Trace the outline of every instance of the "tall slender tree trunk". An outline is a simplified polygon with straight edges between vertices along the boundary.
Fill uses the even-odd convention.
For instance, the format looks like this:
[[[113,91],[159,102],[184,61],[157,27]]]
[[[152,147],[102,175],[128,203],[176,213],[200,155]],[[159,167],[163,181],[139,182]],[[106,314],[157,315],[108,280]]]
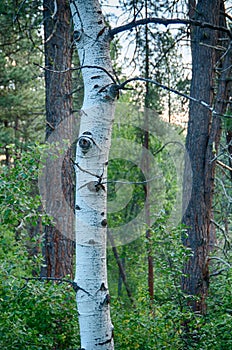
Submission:
[[[193,255],[184,267],[185,276],[182,281],[182,288],[186,293],[198,297],[190,302],[193,311],[203,314],[206,312],[206,300],[209,284],[209,258],[210,244],[212,244],[211,230],[213,191],[214,193],[214,179],[216,162],[212,162],[214,155],[214,149],[217,150],[221,133],[221,122],[219,117],[210,110],[191,101],[190,106],[188,130],[186,142],[186,147],[191,161],[192,169],[192,190],[191,199],[183,219],[184,224],[188,227],[188,237],[184,240],[184,244],[192,249]],[[191,96],[205,102],[211,106],[214,104],[214,88],[216,92],[215,69],[217,56],[215,48],[217,43],[218,33],[204,28],[196,27],[191,27],[192,70]],[[215,25],[219,25],[220,13],[220,0],[198,0],[195,8],[195,1],[189,0],[191,18],[211,23]],[[222,112],[223,107],[216,98],[215,110]],[[189,174],[185,173],[185,178],[184,191],[188,189],[188,178]],[[222,96],[221,88],[225,89],[224,85],[220,85],[218,90]]]
[[[69,5],[66,0],[43,0],[44,12],[45,65],[47,69],[45,73],[46,97],[46,141],[52,142],[53,131],[56,133],[56,139],[62,140],[64,136],[64,132],[59,127],[60,123],[66,119],[67,127],[71,130],[72,97],[71,96],[71,71],[64,74],[51,71],[64,70],[71,67],[72,52],[71,45],[71,14]],[[63,233],[53,226],[46,226],[43,253],[45,264],[41,272],[42,276],[62,278],[66,275],[73,275],[74,242],[72,238],[72,233],[74,224],[72,217],[69,212],[65,212],[65,207],[63,213],[65,225],[63,225]],[[74,203],[74,187],[72,173],[72,167],[70,163],[71,151],[70,149],[64,159],[62,172],[64,196],[69,203]],[[55,181],[60,175],[60,169],[56,169],[48,165],[46,168],[46,176],[48,180],[46,193],[47,192],[48,198],[50,194],[51,178],[55,187]],[[51,198],[49,198],[49,202],[53,205],[57,205],[56,201]]]
[[[148,274],[148,289],[151,302],[154,298],[154,276],[153,259],[152,244],[151,233],[150,210],[150,185],[148,182],[144,187],[146,197],[145,206],[145,214],[147,229],[146,234],[147,242],[148,240],[147,247],[147,252]],[[150,100],[150,93],[149,84],[150,83],[146,82],[145,89],[145,99],[144,128],[144,138],[143,145],[146,150],[149,150],[150,145],[149,142],[149,111],[148,111]],[[148,25],[145,25],[145,78],[149,80],[149,46],[148,29]],[[151,173],[150,172],[150,168],[149,159],[147,152],[144,153],[143,160],[145,164],[143,168],[146,169],[147,174]],[[148,4],[145,0],[145,17],[148,18]]]
[[[229,165],[232,170],[232,127],[232,126],[228,126],[226,132],[226,139],[228,148],[229,160]],[[230,177],[232,181],[232,171],[231,169],[230,171]]]
[[[117,250],[113,237],[109,231],[108,234],[108,238],[112,246],[112,250],[118,266],[119,270],[118,292],[118,294],[119,298],[121,295],[122,283],[123,281],[127,294],[127,295],[133,307],[137,307],[135,306],[135,302],[128,283],[127,280],[127,278],[125,270],[125,259],[120,257]]]
[[[5,164],[8,166],[10,166],[10,155],[9,148],[7,147],[5,147]],[[4,127],[6,128],[10,127],[9,126],[8,120],[4,120]]]
[[[107,188],[103,182],[107,175],[108,157],[114,113],[116,93],[114,82],[112,78],[113,72],[110,56],[109,41],[110,41],[109,30],[104,20],[99,2],[95,0],[72,0],[71,5],[72,14],[74,25],[74,38],[77,46],[84,84],[84,100],[81,112],[81,119],[79,135],[77,144],[75,165],[76,171],[76,269],[75,281],[80,288],[77,292],[77,303],[79,319],[81,340],[81,347],[86,350],[102,349],[109,350],[114,349],[113,334],[113,327],[110,320],[109,297],[106,262],[107,218]]]

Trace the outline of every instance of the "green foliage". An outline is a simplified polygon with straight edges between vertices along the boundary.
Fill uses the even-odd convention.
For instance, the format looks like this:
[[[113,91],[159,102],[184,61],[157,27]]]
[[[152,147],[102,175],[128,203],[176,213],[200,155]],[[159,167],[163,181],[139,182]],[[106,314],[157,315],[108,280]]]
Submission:
[[[208,312],[206,316],[194,314],[188,306],[188,301],[191,296],[186,296],[181,290],[180,286],[183,262],[191,255],[191,251],[182,245],[181,238],[186,233],[183,227],[166,230],[166,218],[161,218],[154,229],[152,243],[154,255],[154,269],[155,273],[154,292],[154,300],[150,301],[147,288],[146,253],[146,241],[141,238],[125,247],[118,247],[118,251],[121,257],[124,257],[124,265],[128,282],[131,288],[135,302],[133,307],[126,296],[124,286],[118,298],[117,293],[117,275],[112,266],[112,254],[109,250],[109,270],[110,284],[115,294],[112,295],[112,316],[115,329],[115,350],[130,350],[138,349],[142,350],[165,349],[174,350],[178,349],[197,350],[225,350],[231,348],[232,314],[231,306],[232,288],[232,279],[231,268],[225,273],[212,278],[208,299]],[[188,338],[184,332],[186,323],[188,327]]]
[[[124,159],[114,159],[109,162],[110,178],[119,179],[124,179],[124,181],[129,182],[127,186],[134,187],[128,189],[133,191],[130,201],[125,205],[128,199],[128,190],[125,192],[125,185],[115,182],[110,182],[108,186],[108,201],[114,201],[117,196],[121,198],[121,206],[118,200],[118,205],[123,208],[115,212],[109,214],[108,217],[110,227],[116,227],[123,224],[131,221],[135,217],[136,217],[143,207],[145,199],[145,195],[144,190],[142,185],[133,186],[133,181],[134,182],[144,181],[145,180],[141,170],[136,167],[133,163]],[[121,189],[121,192],[118,196],[118,193]]]
[[[150,215],[152,219],[159,216],[162,210],[168,215],[171,211],[176,200],[177,182],[177,177],[176,168],[174,162],[178,162],[170,154],[169,149],[164,146],[165,139],[160,128],[165,127],[165,123],[161,121],[161,126],[154,124],[154,115],[149,115],[153,129],[157,126],[157,131],[152,130],[149,134],[149,151],[144,153],[144,140],[145,130],[141,122],[143,120],[145,112],[137,111],[133,104],[122,104],[121,108],[120,103],[117,112],[119,114],[123,107],[123,118],[122,123],[116,124],[113,129],[112,144],[109,157],[108,180],[108,227],[117,227],[133,220],[143,210],[147,198],[146,185],[148,180],[150,187]],[[138,113],[138,126],[133,125],[136,113]],[[149,154],[148,161],[148,165],[143,163],[146,154]],[[111,212],[111,202],[113,203],[115,211]],[[115,209],[115,203],[116,199],[118,207]]]
[[[183,228],[166,229],[165,220],[161,219],[156,225],[153,232],[152,241],[155,280],[154,285],[154,301],[150,302],[147,287],[147,252],[146,247],[149,243],[146,239],[142,238],[123,247],[116,247],[124,267],[128,283],[135,301],[135,306],[131,305],[124,286],[120,287],[120,276],[116,267],[112,252],[108,251],[109,278],[110,290],[112,294],[112,316],[115,329],[115,349],[129,350],[138,349],[166,349],[173,350],[177,349],[200,350],[225,350],[231,348],[232,312],[231,308],[232,288],[232,279],[231,268],[218,276],[212,277],[207,301],[208,305],[207,315],[203,316],[193,313],[188,306],[188,302],[192,297],[184,294],[181,289],[181,280],[183,263],[191,256],[191,251],[182,246],[181,237],[185,232]],[[188,324],[188,338],[185,337],[184,324]]]
[[[125,294],[119,299],[113,296],[112,315],[115,327],[115,341],[116,345],[115,349],[139,349],[143,350],[154,349],[182,349],[183,345],[182,334],[182,328],[183,320],[191,318],[191,314],[186,304],[185,298],[181,290],[180,285],[183,263],[187,258],[192,253],[181,244],[181,237],[185,232],[184,228],[179,228],[168,231],[165,225],[166,217],[158,221],[152,235],[153,235],[152,246],[154,250],[155,292],[153,301],[150,300],[147,290],[146,251],[146,246],[150,242],[141,238],[126,247],[118,247],[119,253],[122,249],[126,257],[124,265],[127,272],[128,282],[132,287],[135,306],[133,307],[126,301]],[[128,254],[124,251],[128,249]]]
[[[31,146],[22,155],[20,159],[15,158],[10,167],[3,166],[1,170],[0,213],[0,296],[1,306],[0,311],[1,315],[0,324],[0,348],[6,350],[41,350],[54,349],[65,350],[78,346],[78,325],[74,292],[69,285],[48,283],[37,281],[24,282],[23,277],[39,276],[42,262],[40,242],[43,234],[41,231],[37,232],[38,222],[42,224],[49,223],[49,219],[41,210],[40,199],[38,195],[37,184],[40,157],[44,152],[45,146]]]
[[[41,215],[39,210],[40,204],[40,198],[38,194],[37,184],[39,167],[39,160],[44,148],[43,146],[29,146],[26,153],[24,151],[19,159],[16,157],[12,158],[12,163],[10,167],[6,166],[2,166],[0,174],[0,190],[0,203],[1,207],[0,218],[1,225],[9,227],[15,230],[16,233],[22,232],[27,233],[27,224],[36,225],[38,220]],[[12,144],[7,147],[15,151],[16,146]],[[43,213],[43,219],[47,219]]]
[[[189,338],[185,340],[187,345],[187,349],[218,350],[226,350],[231,348],[232,344],[231,331],[232,333],[232,312],[231,308],[232,288],[232,274],[230,269],[227,273],[216,277],[212,277],[207,302],[208,307],[206,316],[196,315],[192,315],[189,319]]]
[[[0,2],[0,37],[2,45],[0,55],[0,123],[1,153],[10,155],[9,166],[1,167],[0,198],[0,348],[4,350],[60,350],[77,349],[80,345],[75,298],[75,294],[69,285],[37,281],[25,281],[23,277],[39,276],[42,261],[40,244],[43,234],[43,225],[51,221],[42,211],[37,185],[39,159],[44,150],[44,146],[30,146],[31,141],[43,137],[40,131],[44,125],[44,88],[41,73],[32,62],[42,63],[40,30],[42,21],[40,9],[41,1],[29,0],[19,2],[6,0]],[[232,319],[231,300],[232,294],[231,251],[231,182],[223,170],[216,182],[215,219],[220,227],[217,232],[218,242],[217,257],[225,261],[212,264],[211,269],[215,274],[211,279],[208,299],[208,312],[206,316],[194,315],[188,307],[189,296],[184,295],[181,288],[182,265],[192,253],[181,244],[181,237],[186,233],[183,227],[170,228],[167,224],[168,216],[173,208],[177,186],[175,170],[167,148],[158,153],[163,144],[158,137],[150,136],[150,150],[165,177],[164,192],[156,198],[158,206],[154,205],[152,215],[163,202],[163,210],[153,224],[150,241],[146,237],[145,230],[140,232],[140,238],[124,246],[117,247],[135,303],[131,305],[117,267],[112,250],[108,250],[109,284],[111,299],[111,312],[115,330],[115,350],[152,350],[156,349],[183,350],[226,350],[232,348]],[[187,93],[189,86],[189,81],[182,71],[180,55],[176,55],[174,42],[179,40],[182,34],[181,28],[174,39],[168,30],[161,33],[158,28],[149,32],[149,43],[150,77],[168,86]],[[130,161],[120,157],[109,161],[109,180],[108,189],[109,201],[114,202],[120,190],[122,194],[125,187],[112,181],[123,180],[130,182],[141,182],[145,180],[144,174]],[[144,207],[145,193],[143,185],[130,184],[132,196],[125,209],[110,213],[108,220],[110,227],[120,226],[130,221]],[[161,112],[164,107],[164,96],[169,99],[169,112],[180,111],[183,106],[177,98],[162,92],[152,85],[147,93],[148,107]],[[114,127],[113,138],[124,138],[140,146],[144,143],[144,131],[129,125],[129,127]],[[147,289],[147,252],[152,251],[154,268],[154,301],[150,300]],[[135,33],[140,70],[144,72],[144,30],[131,32],[130,37]],[[122,96],[121,101],[129,102],[134,101],[139,105],[144,105],[144,89],[135,85],[135,93],[128,92]],[[73,75],[74,89],[77,93],[74,99],[75,109],[79,108],[82,91],[79,72]],[[121,77],[123,71],[117,66],[116,61],[120,55],[120,42],[115,40],[111,45],[111,56],[114,62],[114,68]],[[126,8],[134,12],[135,1],[121,1]],[[231,130],[231,118],[223,118],[225,130]],[[149,4],[152,14],[159,14],[159,5]],[[188,325],[190,338],[184,338],[184,324]],[[127,116],[123,110],[127,124],[130,124],[130,110]],[[138,19],[142,2],[137,1]],[[41,224],[42,229],[38,230],[38,223]],[[228,157],[222,160],[227,164]]]
[[[129,350],[180,349],[225,350],[231,347],[231,303],[232,277],[230,268],[223,274],[213,277],[208,300],[208,313],[205,318],[193,314],[188,307],[188,298],[182,293],[180,285],[183,264],[192,252],[182,246],[181,239],[186,230],[182,227],[167,228],[167,216],[158,218],[153,227],[150,242],[145,237],[145,232],[135,241],[117,248],[120,257],[123,261],[128,283],[130,287],[136,304],[132,307],[123,285],[119,288],[120,279],[114,256],[109,248],[108,255],[110,292],[112,296],[111,310],[115,331],[115,349]],[[48,283],[37,281],[26,281],[21,278],[39,275],[41,260],[40,249],[31,255],[32,248],[39,247],[39,236],[29,236],[30,229],[40,218],[44,224],[49,220],[39,211],[40,201],[36,194],[36,185],[39,168],[38,160],[47,148],[43,146],[29,147],[28,152],[23,152],[20,160],[16,158],[10,167],[2,166],[1,175],[0,217],[2,222],[0,233],[0,289],[1,311],[0,330],[1,334],[0,349],[15,350],[77,349],[79,345],[79,334],[74,292],[69,285]],[[155,274],[154,289],[154,299],[151,303],[147,290],[147,247],[152,248]],[[191,336],[190,340],[184,338],[183,325],[187,321]],[[122,172],[126,164],[112,164]],[[141,174],[135,172],[133,176],[141,178]],[[113,190],[109,195],[114,195]],[[137,198],[143,200],[143,196]]]
[[[24,1],[19,4],[17,1],[2,0],[0,6],[0,39],[1,43],[0,60],[0,153],[7,157],[11,150],[7,150],[8,145],[12,143],[16,143],[18,155],[31,140],[39,139],[44,136],[40,132],[44,125],[44,84],[40,73],[33,63],[41,63],[42,59],[41,50],[41,36],[39,31],[41,28],[42,14],[39,10],[40,5],[40,1]],[[9,163],[9,158],[5,160]]]
[[[78,337],[78,324],[74,291],[68,286],[34,281],[26,283],[19,279],[18,273],[14,273],[5,270],[1,270],[1,285],[0,289],[1,309],[0,332],[1,332],[0,345],[1,349],[8,350],[33,350],[31,349],[40,350],[54,349],[65,350],[78,346],[79,342]],[[16,264],[23,265],[23,260],[18,260]]]
[[[188,77],[189,72],[186,68],[186,57],[183,58],[182,54],[188,52],[187,48],[182,41],[185,29],[178,27],[173,31],[168,28],[164,30],[159,25],[153,24],[146,26],[142,26],[137,29],[130,32],[127,38],[129,43],[128,48],[124,54],[124,64],[122,65],[126,72],[130,71],[141,76],[152,79],[168,87],[184,93],[189,93],[190,85],[190,81]],[[186,100],[175,94],[173,94],[166,90],[160,88],[153,84],[149,84],[149,88],[136,82],[133,86],[134,90],[130,94],[130,100],[141,106],[145,104],[147,108],[151,108],[161,114],[163,114],[171,121],[179,124],[187,111],[186,104]],[[125,10],[125,15],[129,18],[128,23],[134,15],[137,20],[147,17],[158,17],[163,13],[168,17],[175,17],[174,12],[179,15],[179,2],[175,1],[169,4],[169,2],[139,1],[122,0],[118,1]],[[185,7],[183,1],[181,6]]]
[[[153,310],[151,310],[148,297],[142,295],[137,297],[138,309],[125,313],[123,310],[124,304],[117,302],[117,310],[115,310],[115,306],[113,306],[113,318],[118,317],[115,321],[115,349],[126,349],[130,350],[135,349],[142,350],[165,349],[182,349],[183,344],[180,337],[181,331],[180,332],[181,326],[180,325],[182,314],[177,307],[173,304],[158,307]]]
[[[232,294],[232,272],[231,267],[226,273],[219,277],[215,277],[212,280],[208,302],[208,315],[206,321],[205,327],[208,332],[208,341],[209,345],[206,349],[224,350],[228,349],[232,347],[232,340],[231,336],[232,332],[232,310],[231,306]],[[210,348],[210,343],[209,339],[211,339],[212,344]]]

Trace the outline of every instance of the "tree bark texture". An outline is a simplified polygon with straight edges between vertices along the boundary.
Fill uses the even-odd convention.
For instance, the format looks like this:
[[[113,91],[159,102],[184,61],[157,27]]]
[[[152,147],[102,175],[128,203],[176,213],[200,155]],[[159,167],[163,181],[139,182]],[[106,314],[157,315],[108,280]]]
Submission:
[[[71,132],[72,124],[72,120],[70,117],[72,113],[71,76],[71,71],[64,74],[55,72],[54,71],[64,70],[71,67],[72,52],[71,45],[72,40],[71,35],[71,14],[69,5],[66,0],[43,0],[44,12],[45,65],[46,107],[46,140],[51,144],[54,140],[63,140],[65,133],[63,129],[59,126],[62,121],[67,120],[66,126]],[[45,267],[43,267],[41,272],[42,276],[62,278],[67,275],[73,276],[73,258],[75,245],[72,237],[74,224],[73,217],[68,211],[63,208],[62,214],[66,223],[63,227],[63,233],[54,226],[46,226],[43,250],[43,254],[45,262]],[[64,158],[62,169],[63,192],[67,202],[74,208],[74,178],[72,174],[72,166],[70,162],[71,152],[70,148]],[[46,191],[47,199],[52,206],[58,205],[52,197],[51,186],[51,178],[52,180],[52,186],[55,186],[55,182],[60,174],[60,169],[47,164],[46,168],[47,186]],[[56,133],[55,139],[52,133]],[[66,138],[68,133],[66,130]]]
[[[151,228],[150,215],[151,217],[150,208],[150,185],[148,182],[144,187],[146,198],[145,206],[146,226],[147,224],[146,237],[148,242],[147,245],[147,252],[148,274],[148,288],[150,299],[152,302],[154,298],[154,277],[153,258],[152,245],[151,232]],[[145,106],[144,121],[145,129],[144,134],[143,147],[148,151],[150,147],[149,136],[149,113],[148,113],[150,94],[149,84],[150,83],[146,82],[145,89]],[[149,69],[150,71],[149,62],[149,45],[148,30],[148,26],[146,23],[145,28],[145,78],[149,80]],[[150,172],[150,167],[149,158],[146,151],[143,160],[144,164],[143,166],[146,170],[149,175]],[[145,17],[148,18],[148,5],[146,0],[145,3]]]
[[[185,276],[182,281],[182,288],[188,294],[199,298],[190,302],[194,311],[203,314],[206,312],[206,300],[209,284],[209,256],[210,244],[212,244],[211,230],[213,191],[214,193],[214,179],[216,162],[212,162],[214,155],[214,149],[218,148],[221,132],[221,122],[217,115],[208,109],[191,101],[190,105],[188,131],[186,142],[186,148],[189,154],[192,168],[192,186],[191,199],[184,215],[183,222],[188,228],[188,238],[183,240],[185,245],[191,248],[193,255],[184,267],[184,272]],[[215,70],[217,57],[215,48],[217,44],[218,33],[209,29],[196,27],[191,27],[192,70],[191,96],[205,102],[212,107],[214,100],[216,90]],[[198,0],[196,6],[194,1],[190,1],[190,13],[193,19],[209,22],[215,25],[219,25],[220,13],[220,0]],[[184,191],[188,189],[189,174],[185,173]]]
[[[78,51],[84,83],[84,100],[81,112],[80,130],[77,144],[75,165],[76,171],[76,201],[75,205],[76,217],[76,269],[75,282],[82,288],[77,291],[77,303],[80,327],[81,347],[86,350],[102,349],[109,350],[114,349],[113,336],[113,327],[110,320],[109,295],[107,278],[106,259],[107,219],[107,189],[104,183],[107,175],[108,155],[111,139],[111,133],[114,114],[114,102],[116,95],[115,86],[112,77],[113,71],[110,58],[109,44],[110,40],[109,29],[105,23],[99,3],[95,0],[76,0],[71,2],[71,7],[74,26],[74,38]]]

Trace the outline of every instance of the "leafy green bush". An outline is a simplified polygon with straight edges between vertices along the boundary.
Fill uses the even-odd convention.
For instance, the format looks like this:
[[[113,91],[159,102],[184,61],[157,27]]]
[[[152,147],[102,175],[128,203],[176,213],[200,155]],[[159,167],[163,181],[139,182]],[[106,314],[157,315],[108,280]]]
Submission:
[[[5,272],[1,277],[1,287],[0,291],[1,305],[1,310],[0,331],[1,335],[0,342],[0,348],[6,350],[41,350],[54,349],[58,350],[76,349],[79,344],[78,333],[78,322],[75,301],[74,291],[68,286],[62,284],[58,285],[50,282],[45,282],[34,281],[26,283],[11,274],[7,276]]]
[[[34,280],[26,282],[23,277],[39,276],[42,260],[39,243],[41,239],[41,232],[37,233],[35,228],[39,219],[43,224],[49,222],[49,218],[39,209],[41,205],[37,187],[38,167],[40,155],[43,150],[43,146],[29,147],[27,152],[23,152],[20,160],[14,159],[11,167],[1,167],[0,215],[0,306],[0,349],[5,350],[65,350],[77,348],[79,344],[78,333],[78,324],[75,298],[75,294],[70,285],[38,281]]]
[[[108,250],[109,280],[111,299],[111,313],[115,331],[115,350],[165,350],[226,350],[232,348],[232,312],[231,308],[232,286],[232,274],[230,268],[211,278],[208,300],[208,313],[205,317],[193,314],[188,307],[188,297],[182,292],[180,284],[183,264],[192,252],[182,246],[181,237],[186,234],[183,227],[168,229],[166,224],[167,218],[161,217],[155,221],[150,241],[145,238],[145,233],[138,239],[124,246],[117,247],[118,253],[123,262],[129,284],[136,304],[131,306],[124,287],[119,291],[119,278],[118,271],[112,251]],[[0,314],[0,348],[4,350],[76,350],[80,346],[75,294],[70,285],[32,280],[24,280],[23,277],[39,276],[42,259],[40,252],[41,233],[30,235],[31,227],[35,228],[39,219],[43,223],[49,222],[49,218],[40,210],[40,201],[36,188],[38,172],[38,159],[43,150],[42,146],[30,148],[19,161],[15,159],[13,167],[3,167],[1,171],[0,216]],[[154,260],[154,301],[150,301],[147,289],[147,259],[148,247],[152,248]],[[187,320],[189,329],[189,338],[185,337],[183,326]],[[227,255],[229,267],[229,249]]]
[[[183,263],[192,253],[181,244],[181,236],[185,235],[184,228],[174,228],[168,231],[163,217],[157,223],[153,231],[152,241],[154,256],[154,270],[155,274],[154,289],[154,301],[150,301],[147,289],[146,252],[144,242],[141,238],[126,247],[118,247],[118,251],[124,255],[127,278],[129,285],[133,285],[132,292],[135,302],[135,306],[130,305],[124,291],[121,297],[113,296],[112,311],[112,316],[115,329],[115,350],[150,350],[159,349],[178,350],[226,350],[232,348],[232,311],[231,307],[232,293],[232,273],[230,268],[223,273],[211,278],[211,283],[207,300],[208,306],[207,315],[203,316],[193,313],[188,306],[188,301],[191,296],[187,296],[182,292],[180,283]],[[185,334],[185,324],[188,324],[188,335]],[[116,282],[112,283],[115,291]],[[109,252],[109,261],[111,264],[111,256]]]

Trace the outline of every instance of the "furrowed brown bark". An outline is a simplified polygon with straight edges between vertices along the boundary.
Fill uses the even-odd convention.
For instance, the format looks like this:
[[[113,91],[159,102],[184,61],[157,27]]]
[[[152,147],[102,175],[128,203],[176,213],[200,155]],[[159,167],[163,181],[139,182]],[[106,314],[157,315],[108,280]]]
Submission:
[[[71,119],[72,107],[71,82],[71,71],[64,74],[51,71],[57,71],[66,69],[71,67],[72,53],[71,42],[72,44],[71,31],[71,16],[69,4],[66,0],[58,0],[55,2],[52,0],[43,0],[44,12],[45,66],[49,69],[45,69],[46,103],[46,141],[51,142],[49,139],[53,132],[58,133],[58,138],[62,139],[62,131],[59,127],[60,123],[66,119],[68,127],[71,129]],[[56,227],[50,226],[45,226],[45,234],[43,252],[45,266],[41,271],[42,276],[61,278],[68,274],[72,277],[73,273],[74,242],[72,238],[72,216],[67,213],[63,213],[66,217],[67,223],[66,232],[60,232]],[[74,183],[71,162],[70,164],[71,148],[65,156],[61,173],[64,195],[71,207],[74,202]],[[60,169],[51,168],[50,170],[48,165],[46,168],[46,175],[48,179],[47,190],[47,196],[49,196],[50,179],[53,179],[53,186],[55,186],[55,182],[60,173]],[[48,200],[52,202],[52,197]],[[54,5],[57,4],[57,9]],[[54,206],[56,205],[54,200]]]
[[[191,198],[183,219],[184,224],[188,227],[188,238],[184,240],[184,244],[192,249],[193,255],[184,267],[185,276],[182,281],[182,287],[185,292],[191,295],[197,296],[200,299],[191,301],[191,305],[194,311],[204,314],[206,311],[206,303],[205,299],[207,295],[209,283],[209,274],[208,261],[211,215],[211,210],[212,206],[214,166],[210,165],[210,159],[207,151],[211,125],[212,121],[212,112],[190,100],[190,107],[188,128],[188,132],[186,142],[186,147],[191,161],[192,169],[192,191]],[[215,33],[212,34],[210,30],[194,27],[191,32],[192,68],[191,96],[202,100],[212,106],[213,100],[214,71],[216,60],[215,48],[217,40]],[[191,6],[191,12],[196,20],[205,20],[216,25],[219,19],[219,0],[209,0],[203,1],[201,0],[197,4],[194,12]],[[188,186],[188,180],[185,176],[185,187]]]
[[[182,289],[188,294],[197,297],[189,302],[194,312],[202,314],[206,314],[206,300],[209,284],[209,254],[213,239],[211,223],[213,218],[212,207],[214,188],[214,181],[216,162],[211,160],[215,157],[214,150],[218,149],[221,133],[221,119],[219,115],[225,111],[225,102],[226,89],[225,78],[222,74],[219,78],[215,75],[218,56],[216,48],[220,34],[219,32],[213,32],[209,29],[197,27],[193,27],[191,31],[192,69],[191,96],[207,103],[212,106],[216,105],[213,112],[191,101],[190,104],[188,131],[186,142],[186,147],[191,161],[192,169],[192,193],[190,202],[183,218],[183,222],[188,228],[188,237],[184,240],[184,244],[192,249],[193,255],[184,267],[184,276],[182,280]],[[215,25],[221,25],[220,14],[223,8],[221,0],[199,0],[194,11],[193,6],[193,1],[190,1],[190,8],[193,19],[206,21]],[[189,174],[185,173],[184,192],[188,187],[188,178]]]

